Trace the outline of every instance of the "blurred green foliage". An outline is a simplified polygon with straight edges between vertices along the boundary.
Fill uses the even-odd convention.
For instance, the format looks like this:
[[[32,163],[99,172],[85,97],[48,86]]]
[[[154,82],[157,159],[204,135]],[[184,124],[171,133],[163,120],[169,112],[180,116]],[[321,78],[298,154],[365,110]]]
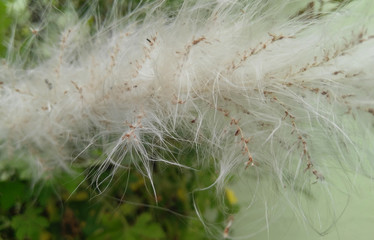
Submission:
[[[218,223],[218,228],[222,230],[228,215],[236,212],[237,206],[226,199],[226,209],[221,208],[222,204],[218,202],[214,190],[194,192],[195,189],[207,186],[213,182],[217,176],[213,169],[205,169],[201,171],[184,170],[158,163],[153,166],[154,182],[157,192],[157,204],[153,194],[150,190],[150,182],[143,176],[136,171],[116,173],[108,190],[99,195],[93,180],[93,176],[87,173],[97,170],[95,166],[85,169],[76,169],[74,174],[61,173],[48,180],[33,182],[32,174],[26,174],[28,167],[24,161],[24,168],[19,166],[20,161],[7,161],[0,164],[0,172],[5,173],[0,182],[0,239],[90,239],[94,240],[111,239],[207,239],[204,227],[198,218],[193,205],[194,200],[201,214],[211,222]],[[195,153],[191,152],[185,154],[182,161],[192,160],[196,158]],[[105,174],[111,174],[109,168]]]
[[[22,63],[26,66],[36,66],[40,61],[48,58],[50,53],[48,48],[59,42],[59,38],[62,31],[70,24],[75,24],[81,19],[85,19],[88,31],[93,34],[99,29],[107,24],[111,24],[113,20],[117,20],[121,18],[146,3],[155,1],[153,0],[96,0],[92,1],[76,0],[0,0],[0,58],[7,58],[7,62],[15,62]],[[166,0],[163,5],[164,7],[176,10],[183,0]]]
[[[6,54],[7,47],[3,44],[5,40],[5,36],[6,36],[8,31],[10,31],[11,20],[7,13],[5,2],[1,1],[0,2],[0,44],[0,58],[5,56]]]

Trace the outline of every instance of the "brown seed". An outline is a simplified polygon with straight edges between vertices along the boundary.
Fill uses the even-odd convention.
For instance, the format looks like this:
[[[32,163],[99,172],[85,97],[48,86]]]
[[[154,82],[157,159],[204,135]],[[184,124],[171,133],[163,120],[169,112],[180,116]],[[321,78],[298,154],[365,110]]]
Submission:
[[[240,129],[237,129],[236,133],[235,131],[235,136],[238,136],[240,132]]]

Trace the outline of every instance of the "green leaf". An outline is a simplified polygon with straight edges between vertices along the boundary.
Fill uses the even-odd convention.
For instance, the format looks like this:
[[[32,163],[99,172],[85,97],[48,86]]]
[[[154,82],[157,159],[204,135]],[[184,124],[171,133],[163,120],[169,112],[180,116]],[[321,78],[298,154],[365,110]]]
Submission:
[[[68,192],[70,194],[74,193],[77,189],[78,186],[85,180],[85,176],[82,173],[83,170],[77,168],[76,173],[61,173],[61,174],[57,179],[56,177],[56,182],[60,185],[64,187]]]
[[[143,213],[138,217],[135,225],[131,228],[130,227],[130,231],[134,233],[140,237],[146,238],[157,239],[164,238],[165,234],[159,223],[153,222],[152,223],[152,219],[154,221],[149,213]]]
[[[7,14],[6,10],[6,6],[4,2],[2,1],[0,1],[0,58],[4,58],[6,54],[6,48],[4,45],[4,40],[7,33],[8,30],[9,32],[9,27],[11,23],[11,21]]]
[[[11,227],[15,230],[17,239],[23,239],[27,238],[34,239],[39,239],[39,237],[42,232],[45,228],[49,226],[47,219],[41,216],[40,215],[40,214],[42,210],[38,208],[31,208],[31,207],[26,210],[24,214],[13,217],[11,221]]]
[[[0,207],[5,210],[7,210],[11,207],[14,206],[17,201],[21,201],[21,202],[27,199],[28,195],[29,194],[25,194],[26,188],[26,187],[22,182],[18,181],[13,182],[7,181],[5,182],[0,182]]]

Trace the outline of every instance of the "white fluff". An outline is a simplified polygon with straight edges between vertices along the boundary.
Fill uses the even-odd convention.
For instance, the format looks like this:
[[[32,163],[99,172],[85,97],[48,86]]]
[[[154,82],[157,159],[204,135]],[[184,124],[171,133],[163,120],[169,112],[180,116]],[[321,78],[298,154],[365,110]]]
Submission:
[[[336,179],[329,179],[329,172],[337,168],[343,173],[347,171],[372,176],[374,105],[374,57],[373,0],[356,0],[331,13],[324,8],[321,15],[317,15],[317,5],[311,15],[297,15],[298,11],[306,6],[309,1],[267,1],[263,0],[241,1],[198,0],[186,1],[175,16],[170,18],[161,2],[146,5],[127,18],[107,24],[92,38],[87,34],[84,21],[69,26],[60,36],[60,41],[50,46],[50,58],[27,71],[16,63],[4,62],[0,67],[0,144],[3,159],[25,158],[35,169],[35,174],[41,176],[51,175],[62,168],[67,170],[78,161],[93,161],[89,150],[101,148],[105,154],[95,160],[101,165],[96,178],[108,168],[112,168],[114,175],[118,169],[135,168],[152,182],[152,161],[168,162],[172,167],[201,168],[213,159],[217,173],[216,186],[220,189],[227,184],[227,178],[234,174],[263,189],[277,188],[277,195],[285,195],[297,210],[297,189],[310,188],[315,180],[328,192]],[[170,146],[177,142],[194,149],[199,153],[196,163],[189,164],[173,159],[163,159],[162,152],[177,150]],[[145,19],[136,23],[135,16],[146,13]],[[104,191],[101,180],[96,182],[99,190]],[[153,186],[153,191],[156,195],[158,186]]]

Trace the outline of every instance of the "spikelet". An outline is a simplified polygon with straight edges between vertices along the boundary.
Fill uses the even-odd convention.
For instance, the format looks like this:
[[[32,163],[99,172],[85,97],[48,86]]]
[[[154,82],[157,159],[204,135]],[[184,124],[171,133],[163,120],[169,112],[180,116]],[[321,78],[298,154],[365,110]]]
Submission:
[[[61,169],[69,171],[71,164],[86,162],[100,165],[94,174],[98,191],[104,191],[110,179],[118,170],[135,169],[150,181],[155,197],[158,186],[153,185],[152,167],[154,162],[164,162],[175,168],[202,169],[208,164],[214,164],[218,179],[210,187],[216,187],[219,193],[227,184],[228,176],[237,175],[249,185],[258,186],[264,191],[275,188],[278,195],[285,195],[298,209],[297,196],[317,182],[329,193],[334,181],[345,179],[345,175],[338,179],[329,178],[330,172],[337,168],[343,173],[347,171],[372,176],[374,105],[374,31],[372,21],[374,6],[371,0],[358,0],[344,4],[319,7],[308,1],[275,1],[256,0],[250,1],[198,0],[184,2],[177,12],[168,12],[161,2],[151,3],[139,8],[124,19],[115,19],[105,23],[93,37],[88,35],[86,18],[68,26],[60,35],[59,41],[50,46],[48,59],[36,62],[32,68],[23,68],[21,64],[4,61],[0,67],[0,137],[2,159],[26,159],[37,176],[50,175]],[[197,158],[188,162],[180,162],[175,153],[184,148],[191,148],[197,152]],[[93,160],[91,152],[99,148],[103,153]],[[109,168],[113,174],[103,180],[100,175]]]

